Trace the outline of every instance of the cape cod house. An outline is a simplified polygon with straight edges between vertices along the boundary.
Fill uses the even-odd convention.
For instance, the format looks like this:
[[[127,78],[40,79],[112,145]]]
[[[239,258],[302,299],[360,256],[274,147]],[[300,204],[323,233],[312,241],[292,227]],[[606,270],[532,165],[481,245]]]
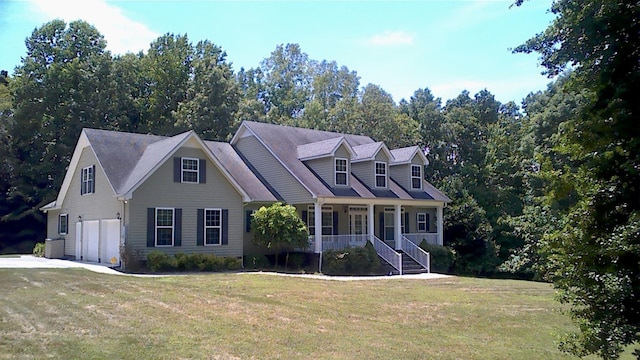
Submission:
[[[119,247],[124,243],[143,254],[155,249],[171,253],[205,252],[238,257],[260,251],[251,244],[250,214],[260,207],[278,201],[294,205],[310,230],[310,245],[305,251],[320,253],[324,250],[363,245],[370,240],[382,258],[402,273],[402,252],[428,270],[428,256],[415,245],[424,240],[434,244],[443,244],[443,208],[451,200],[424,179],[424,169],[429,163],[419,146],[393,149],[368,137],[254,122],[243,122],[230,143],[205,141],[192,131],[169,137],[88,129],[82,130],[57,199],[41,209],[48,214],[47,236],[51,239],[64,239],[64,256],[105,263],[119,263]]]

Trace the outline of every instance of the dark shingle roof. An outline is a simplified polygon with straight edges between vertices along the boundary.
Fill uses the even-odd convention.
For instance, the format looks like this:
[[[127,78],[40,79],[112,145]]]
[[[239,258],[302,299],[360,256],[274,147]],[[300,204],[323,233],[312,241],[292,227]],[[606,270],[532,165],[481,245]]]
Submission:
[[[430,184],[425,181],[424,192],[419,193],[407,191],[390,178],[388,189],[371,189],[362,181],[350,173],[350,190],[332,188],[309,168],[301,159],[325,154],[343,138],[353,150],[355,154],[351,161],[371,158],[385,145],[366,136],[345,134],[332,132],[256,122],[245,121],[243,124],[258,137],[291,172],[295,176],[316,196],[356,196],[364,198],[374,198],[378,197],[406,199],[430,199],[449,202],[449,198]],[[414,146],[390,151],[392,158],[389,160],[393,163],[410,160],[418,147]],[[396,153],[399,159],[395,159]]]
[[[92,129],[83,129],[108,179],[117,195],[124,195],[137,185],[157,165],[183,141],[193,132],[187,132],[170,137]],[[226,171],[250,198],[255,201],[276,201],[277,199],[246,165],[230,144],[206,141],[206,145]]]

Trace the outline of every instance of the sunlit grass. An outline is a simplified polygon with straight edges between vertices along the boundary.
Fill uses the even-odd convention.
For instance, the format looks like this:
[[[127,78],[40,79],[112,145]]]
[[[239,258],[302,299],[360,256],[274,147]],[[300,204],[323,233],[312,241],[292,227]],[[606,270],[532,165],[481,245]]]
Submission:
[[[570,358],[556,349],[554,334],[571,328],[570,320],[559,312],[560,306],[553,299],[553,289],[547,284],[521,281],[456,278],[433,280],[402,280],[391,278],[383,280],[343,282],[253,274],[215,274],[146,278],[137,278],[99,274],[79,269],[49,270],[24,270],[0,269],[0,359],[52,358],[57,359],[228,359],[288,359],[555,359]]]

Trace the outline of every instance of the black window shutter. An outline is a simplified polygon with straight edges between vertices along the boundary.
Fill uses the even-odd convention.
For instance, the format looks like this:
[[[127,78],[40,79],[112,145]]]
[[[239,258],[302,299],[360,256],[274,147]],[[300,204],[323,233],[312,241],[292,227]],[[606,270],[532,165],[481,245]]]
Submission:
[[[175,209],[175,215],[174,213],[175,218],[174,231],[174,246],[181,246],[182,224],[182,209]]]
[[[83,172],[82,168],[80,172],[80,176],[81,180],[80,178],[81,191],[81,195],[84,195],[85,193],[85,189],[83,181]]]
[[[93,165],[92,168],[92,174],[93,178],[91,184],[91,188],[89,192],[91,193],[95,193],[95,186],[97,175],[96,177],[95,165]]]
[[[228,209],[222,209],[222,245],[227,245],[228,243]]]
[[[308,212],[307,210],[303,210],[302,213],[302,220],[305,224],[306,225],[308,226]]]
[[[181,182],[181,170],[182,172],[181,166],[182,166],[180,157],[175,157],[174,160],[174,182]]]
[[[148,208],[147,215],[147,247],[154,247],[155,245],[155,208]]]
[[[199,162],[199,183],[203,183],[202,184],[206,183],[206,159],[200,159]]]
[[[333,213],[333,235],[338,235],[338,213],[339,212],[335,211]]]
[[[379,218],[380,220],[379,223],[380,237],[383,241],[385,237],[384,216],[386,214],[383,212],[381,212]]]
[[[58,215],[58,234],[62,233],[61,232],[61,215]]]
[[[65,218],[65,229],[66,229],[65,233],[68,234],[69,234],[69,226],[68,222],[69,216],[68,214]]]
[[[245,223],[246,228],[246,232],[250,232],[251,230],[252,210],[247,210],[246,213],[246,220],[245,218],[246,224]]]
[[[426,231],[428,232],[430,229],[430,215],[428,214],[425,215],[426,219]]]
[[[404,214],[405,219],[404,220],[405,228],[404,226],[405,233],[411,233],[409,223],[410,215],[408,211]]]
[[[204,209],[197,209],[197,246],[203,246],[204,244]]]

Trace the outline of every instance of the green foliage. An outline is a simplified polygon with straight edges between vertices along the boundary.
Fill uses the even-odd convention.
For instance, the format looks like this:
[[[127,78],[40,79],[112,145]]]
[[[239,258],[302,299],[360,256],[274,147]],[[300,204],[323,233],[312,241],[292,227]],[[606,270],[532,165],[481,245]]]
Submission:
[[[33,249],[33,255],[37,257],[44,257],[45,253],[45,243],[39,242],[40,243],[36,243]]]
[[[194,254],[176,253],[173,257],[161,251],[152,251],[147,256],[147,266],[151,272],[174,271],[200,271],[215,272],[237,270],[241,268],[242,264],[240,258],[230,257],[222,257],[212,254],[192,253]]]
[[[337,250],[331,250],[323,252],[322,257],[322,273],[329,275],[370,275],[380,268],[380,261],[374,247],[368,242],[365,247],[354,247]]]
[[[450,247],[438,245],[429,244],[424,238],[418,246],[430,254],[430,270],[433,272],[438,272],[447,273],[451,271],[451,268],[454,263],[454,252]]]
[[[289,255],[288,262],[288,267],[292,269],[300,269],[303,265],[306,259],[305,254],[301,253],[292,253]]]
[[[149,270],[153,272],[168,271],[172,270],[176,268],[176,264],[174,259],[170,256],[164,252],[155,250],[148,253],[147,256],[146,263]]]
[[[253,242],[257,245],[276,250],[276,252],[283,250],[290,251],[294,249],[303,249],[309,247],[309,234],[306,226],[298,214],[295,207],[277,202],[268,207],[263,206],[252,215],[252,222]],[[277,254],[276,256],[276,265],[277,263]]]
[[[640,342],[640,186],[640,129],[638,125],[640,82],[640,21],[640,3],[636,1],[589,0],[585,1],[556,0],[550,9],[557,17],[547,29],[517,48],[516,52],[537,52],[548,76],[556,76],[569,67],[573,69],[571,80],[562,85],[566,93],[586,92],[585,103],[562,124],[555,135],[554,151],[560,155],[560,166],[551,153],[543,162],[541,174],[547,180],[545,203],[550,207],[564,208],[536,251],[548,261],[547,276],[561,292],[560,300],[571,305],[571,314],[581,331],[567,337],[562,348],[579,356],[595,354],[608,359],[617,358],[625,346]],[[634,354],[640,358],[640,350]]]

